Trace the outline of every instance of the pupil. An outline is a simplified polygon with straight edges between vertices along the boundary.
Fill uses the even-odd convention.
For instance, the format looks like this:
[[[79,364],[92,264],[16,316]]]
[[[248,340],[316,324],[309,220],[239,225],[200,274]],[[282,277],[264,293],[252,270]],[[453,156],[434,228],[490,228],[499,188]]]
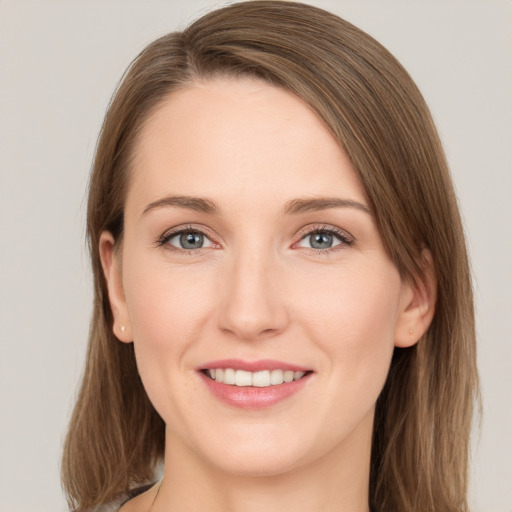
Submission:
[[[203,244],[203,235],[199,233],[195,233],[189,232],[190,233],[185,233],[180,236],[180,244],[183,248],[188,249],[194,249],[201,248]]]
[[[317,233],[310,236],[310,243],[312,248],[321,249],[328,248],[332,246],[332,242],[333,236],[327,233]]]

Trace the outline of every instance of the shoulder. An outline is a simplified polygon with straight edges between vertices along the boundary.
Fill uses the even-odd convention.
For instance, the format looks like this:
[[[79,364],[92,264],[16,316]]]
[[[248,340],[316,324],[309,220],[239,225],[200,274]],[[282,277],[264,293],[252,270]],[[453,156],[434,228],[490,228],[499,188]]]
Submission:
[[[125,502],[126,498],[127,497],[123,496],[118,498],[107,504],[103,504],[93,508],[88,512],[118,512],[123,503]]]
[[[120,512],[121,507],[126,504],[132,499],[142,494],[152,488],[154,484],[149,484],[123,493],[109,503],[100,505],[89,511],[92,512]]]

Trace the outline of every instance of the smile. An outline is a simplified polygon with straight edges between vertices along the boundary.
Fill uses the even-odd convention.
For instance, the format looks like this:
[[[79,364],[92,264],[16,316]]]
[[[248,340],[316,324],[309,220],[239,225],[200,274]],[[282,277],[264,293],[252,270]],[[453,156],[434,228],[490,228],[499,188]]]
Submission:
[[[253,372],[244,370],[229,368],[218,368],[216,369],[206,369],[202,372],[216,382],[232,386],[249,387],[257,387],[261,388],[279,385],[296,381],[304,377],[308,372],[277,369],[257,371]]]
[[[312,379],[315,372],[309,368],[281,361],[273,360],[246,361],[239,359],[224,359],[205,363],[203,367],[197,368],[198,374],[206,387],[216,399],[230,406],[245,409],[257,409],[266,408],[297,395]]]

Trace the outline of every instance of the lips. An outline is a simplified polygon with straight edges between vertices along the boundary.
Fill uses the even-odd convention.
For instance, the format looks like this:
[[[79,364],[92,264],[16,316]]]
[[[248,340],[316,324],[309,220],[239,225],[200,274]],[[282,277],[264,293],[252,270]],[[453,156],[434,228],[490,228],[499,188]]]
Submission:
[[[270,406],[292,396],[301,390],[309,379],[313,371],[303,367],[279,361],[265,360],[250,362],[239,360],[223,360],[206,363],[203,367],[198,369],[203,381],[215,397],[230,405],[247,409],[255,409]]]

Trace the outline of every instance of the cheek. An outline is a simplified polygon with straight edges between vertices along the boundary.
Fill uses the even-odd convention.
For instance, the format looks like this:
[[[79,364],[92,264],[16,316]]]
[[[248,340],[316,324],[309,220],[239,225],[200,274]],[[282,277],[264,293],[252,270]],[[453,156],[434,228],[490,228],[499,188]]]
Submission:
[[[133,262],[128,260],[124,267],[125,292],[133,333],[135,351],[138,369],[145,388],[153,404],[162,416],[166,417],[174,404],[174,414],[177,414],[177,402],[183,400],[193,403],[197,399],[192,393],[188,396],[186,372],[190,372],[187,356],[197,340],[208,316],[207,312],[214,302],[215,286],[200,272],[191,273],[189,269],[169,269],[165,264],[139,265],[135,257]],[[169,391],[177,388],[181,389],[179,395]]]
[[[394,333],[399,310],[401,283],[398,271],[390,264],[376,266],[368,265],[346,269],[336,278],[334,272],[330,277],[316,282],[315,288],[311,282],[307,288],[316,290],[311,295],[301,294],[305,298],[296,316],[310,319],[302,325],[309,330],[308,337],[316,342],[322,353],[328,355],[331,372],[344,376],[355,388],[364,389],[370,386],[381,386],[385,381],[394,347]]]
[[[298,317],[309,317],[311,326],[318,331],[330,330],[335,335],[326,337],[332,339],[339,338],[356,340],[362,336],[369,340],[384,336],[386,332],[392,336],[398,315],[401,289],[401,280],[396,268],[386,262],[379,265],[355,265],[334,271],[317,274],[310,280],[302,280],[302,290],[294,295],[301,298],[302,306],[296,313]]]
[[[125,274],[125,293],[135,341],[164,349],[172,345],[174,351],[189,340],[193,332],[199,329],[206,309],[211,306],[215,288],[205,272],[192,272],[185,267],[171,269],[164,264],[137,265],[136,261],[132,264],[127,264]]]

